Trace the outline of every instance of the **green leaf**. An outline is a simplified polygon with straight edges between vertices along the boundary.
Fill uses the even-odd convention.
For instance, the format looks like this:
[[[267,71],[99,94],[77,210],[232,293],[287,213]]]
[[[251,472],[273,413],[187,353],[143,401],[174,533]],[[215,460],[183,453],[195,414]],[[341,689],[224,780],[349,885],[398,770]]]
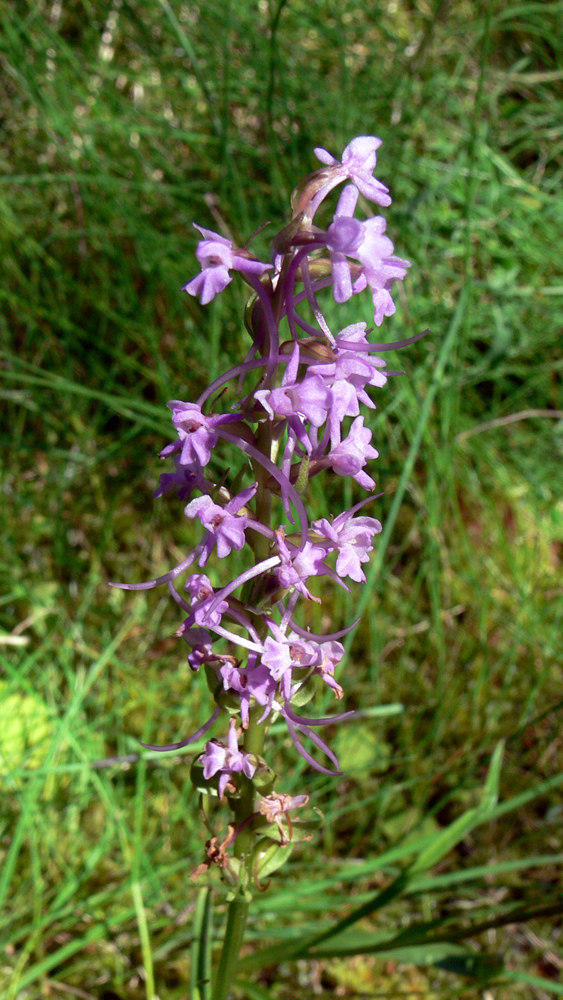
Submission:
[[[511,970],[504,970],[502,979],[506,979],[515,982],[524,983],[542,990],[551,992],[559,996],[563,996],[563,984],[548,980],[542,977],[534,976],[523,971]]]
[[[387,887],[366,903],[352,911],[348,916],[338,921],[329,929],[296,945],[267,949],[249,960],[253,967],[260,964],[268,964],[284,959],[300,956],[320,947],[323,943],[340,934],[360,920],[382,909],[399,896],[407,891],[414,876],[423,872],[433,865],[437,863],[473,829],[489,818],[497,803],[504,743],[500,741],[493,754],[481,801],[478,806],[469,810],[430,840],[428,846],[422,850],[419,856]]]
[[[408,868],[409,876],[423,872],[436,864],[470,833],[474,828],[487,820],[497,804],[504,742],[500,741],[495,749],[483,791],[482,799],[479,805],[467,811],[455,821],[439,833],[430,844]]]
[[[317,692],[318,688],[315,677],[311,677],[306,683],[302,685],[292,697],[291,702],[292,708],[302,708],[312,700]]]
[[[465,882],[475,881],[482,878],[530,868],[551,865],[559,865],[563,863],[563,853],[548,855],[533,855],[528,857],[513,859],[492,865],[483,865],[459,871],[448,872],[437,876],[417,879],[409,887],[409,894],[424,893],[434,890],[441,890]]]
[[[244,991],[244,994],[250,998],[250,1000],[272,1000],[272,994],[269,989],[252,984],[242,980],[237,980],[235,984],[237,987]]]
[[[480,977],[497,974],[503,963],[497,957],[475,952],[462,945],[446,941],[430,942],[395,947],[377,942],[377,936],[367,934],[358,936],[357,946],[351,939],[348,943],[326,945],[315,951],[315,957],[342,957],[356,955],[376,954],[381,958],[386,960],[393,959],[397,961],[419,965],[438,965],[442,968],[460,975]],[[349,937],[357,937],[357,931]]]
[[[293,844],[282,845],[267,838],[262,838],[257,844],[255,849],[252,869],[260,883],[271,874],[283,866],[290,856],[293,849]]]

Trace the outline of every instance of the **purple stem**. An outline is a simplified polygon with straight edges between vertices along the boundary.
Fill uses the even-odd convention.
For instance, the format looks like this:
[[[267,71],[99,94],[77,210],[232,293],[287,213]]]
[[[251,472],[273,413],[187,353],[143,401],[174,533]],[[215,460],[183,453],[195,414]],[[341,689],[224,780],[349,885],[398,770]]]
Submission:
[[[321,635],[310,632],[299,626],[290,618],[289,623],[291,627],[296,633],[304,638],[316,641],[330,641],[339,639],[347,634],[356,627],[361,620],[359,616],[350,626],[336,632]]]
[[[234,367],[219,377],[205,389],[198,399],[197,403],[201,408],[214,392],[239,375],[243,376],[249,372],[267,366],[273,361],[277,364],[286,364],[290,361],[291,355],[285,353],[276,355],[272,358],[257,358],[253,360],[249,360]],[[320,364],[318,360],[311,358],[304,358],[300,363],[307,364]]]
[[[280,564],[281,560],[279,556],[273,556],[258,563],[238,576],[221,590],[216,593],[214,598],[209,607],[208,613],[212,613],[216,607],[240,586],[257,576]]]
[[[249,517],[247,523],[247,527],[254,530],[259,533],[271,540],[275,538],[273,529],[272,529],[258,521],[254,520]]]
[[[339,174],[335,176],[312,197],[310,204],[310,216],[311,222],[320,205],[332,190],[346,179],[346,175]]]
[[[154,587],[173,580],[188,568],[202,551],[209,535],[207,531],[205,535],[199,544],[190,555],[172,570],[160,577],[153,580],[137,584],[129,584],[109,582],[110,586],[120,589],[136,591],[148,590]]]
[[[258,632],[248,617],[242,612],[229,606],[228,615],[234,620],[247,629],[247,630],[256,643],[261,645],[261,640]],[[262,650],[262,646],[260,645],[260,651]]]
[[[282,616],[280,624],[280,630],[285,634],[288,626],[291,622],[291,615],[297,602],[300,593],[296,590],[289,596],[287,607],[284,607],[283,602],[278,602],[277,606]]]
[[[196,741],[203,736],[214,723],[218,717],[221,711],[221,705],[217,707],[208,721],[199,729],[193,734],[184,740],[177,743],[163,746],[149,745],[142,743],[140,745],[147,749],[157,751],[171,751],[180,749]]]
[[[316,320],[321,330],[333,348],[335,345],[335,340],[317,302],[309,271],[308,260],[306,257],[301,266],[302,277],[304,286],[308,300]]]
[[[267,385],[271,379],[275,371],[276,365],[276,358],[279,352],[279,330],[274,313],[271,299],[265,287],[257,276],[247,275],[247,279],[256,292],[263,308],[269,335],[268,364],[264,384]]]
[[[369,496],[369,497],[362,500],[356,504],[347,512],[350,517],[360,509],[384,495],[384,492],[380,492],[379,494]]]
[[[220,636],[227,639],[233,643],[254,652],[262,652],[262,645],[239,636],[220,625],[207,625],[204,627]]]
[[[315,293],[326,287],[330,287],[333,283],[332,275],[327,277],[315,280],[313,286]],[[307,298],[307,293],[303,291],[293,295],[293,304],[296,306],[300,304]]]
[[[371,344],[359,344],[354,342],[340,341],[337,343],[337,347],[347,350],[369,353],[377,351],[382,352],[399,349],[409,345],[419,340],[428,334],[431,330],[427,329],[425,331],[410,338],[400,341],[389,343]]]
[[[339,776],[343,773],[340,771],[333,771],[317,763],[313,756],[308,752],[298,738],[296,729],[289,719],[286,719],[289,733],[292,740],[297,750],[314,769],[330,776]],[[324,743],[323,745],[329,758],[336,762],[338,768],[338,762]]]
[[[296,726],[322,726],[343,721],[343,720],[361,716],[361,713],[351,710],[331,717],[317,718],[309,718],[301,717],[294,713],[289,702],[286,702],[284,706],[284,716],[290,719]]]
[[[294,291],[297,272],[303,258],[307,256],[311,251],[322,247],[323,243],[311,243],[297,251],[289,266],[285,281],[284,298],[285,302],[287,318],[293,340],[297,339],[296,326],[297,320],[294,301],[295,297]],[[311,328],[316,336],[319,332]]]
[[[192,608],[188,602],[179,594],[174,585],[171,579],[168,583],[168,587],[171,594],[176,603],[191,615],[192,613]]]
[[[217,427],[217,433],[226,440],[231,442],[257,461],[265,468],[280,485],[282,493],[290,497],[296,509],[300,521],[302,544],[304,545],[307,540],[308,532],[308,521],[306,511],[302,500],[295,488],[272,461],[256,448],[245,441],[232,435],[221,427]]]
[[[337,774],[342,774],[339,768],[339,763],[337,758],[330,749],[318,735],[312,730],[305,726],[298,725],[297,728],[311,739],[319,749],[321,749],[333,762],[338,769]]]

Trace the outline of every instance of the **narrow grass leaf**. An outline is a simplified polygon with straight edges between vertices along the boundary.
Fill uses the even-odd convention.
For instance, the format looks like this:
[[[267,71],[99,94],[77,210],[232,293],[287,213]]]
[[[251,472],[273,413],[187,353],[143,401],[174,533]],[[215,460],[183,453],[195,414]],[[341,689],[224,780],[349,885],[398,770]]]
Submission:
[[[204,887],[199,890],[193,921],[193,938],[191,952],[191,966],[190,979],[192,1000],[210,1000],[211,994],[212,923],[212,896],[210,887]]]

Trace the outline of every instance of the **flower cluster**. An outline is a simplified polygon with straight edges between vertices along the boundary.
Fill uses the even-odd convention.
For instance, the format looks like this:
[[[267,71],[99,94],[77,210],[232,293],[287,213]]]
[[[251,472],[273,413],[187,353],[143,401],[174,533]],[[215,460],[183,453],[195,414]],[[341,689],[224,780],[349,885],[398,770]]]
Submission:
[[[219,234],[196,226],[203,238],[196,249],[202,272],[185,285],[185,291],[207,304],[228,285],[235,270],[250,288],[245,320],[252,342],[244,360],[214,381],[195,402],[169,402],[177,438],[160,452],[163,458],[173,457],[176,471],[163,473],[155,497],[172,491],[186,504],[184,514],[201,525],[201,540],[185,559],[163,576],[142,584],[115,584],[133,590],[165,584],[186,616],[177,633],[189,647],[188,660],[194,672],[203,667],[217,706],[205,726],[179,743],[158,749],[175,749],[201,738],[221,714],[231,714],[227,744],[211,740],[200,758],[205,782],[218,778],[218,795],[236,795],[242,779],[254,780],[258,758],[238,747],[237,729],[242,737],[252,727],[267,727],[273,716],[283,719],[299,753],[316,769],[328,774],[340,774],[337,758],[315,729],[355,714],[348,712],[321,718],[302,715],[302,708],[323,681],[339,700],[345,694],[335,675],[345,651],[340,639],[356,625],[332,634],[313,634],[299,625],[298,603],[321,600],[314,583],[322,576],[349,590],[347,581],[366,582],[364,569],[381,523],[363,510],[374,498],[375,483],[368,464],[378,456],[359,406],[375,408],[370,391],[382,388],[390,376],[380,355],[419,338],[392,344],[371,344],[364,321],[333,332],[319,304],[319,291],[331,286],[337,304],[368,288],[372,292],[376,326],[395,311],[391,285],[405,276],[409,263],[394,254],[383,217],[375,215],[362,221],[354,216],[361,196],[381,207],[391,204],[387,188],[373,176],[380,139],[360,136],[347,145],[339,161],[324,149],[314,150],[323,166],[304,180],[293,193],[291,222],[273,238],[271,261],[264,262]],[[352,479],[370,495],[335,517],[310,521],[303,500],[309,480],[325,470]],[[203,570],[214,556],[223,559],[237,551],[237,576],[216,590]],[[332,220],[326,229],[316,222],[320,206],[337,185],[343,185]],[[283,795],[261,805],[262,815],[278,822]],[[214,455],[229,448],[229,474],[216,476]],[[331,767],[319,762],[302,741],[304,736],[326,756]],[[182,592],[174,581],[188,571]],[[296,797],[293,808],[304,803],[306,796]],[[233,446],[241,459],[233,463]],[[224,391],[232,383],[231,397]]]

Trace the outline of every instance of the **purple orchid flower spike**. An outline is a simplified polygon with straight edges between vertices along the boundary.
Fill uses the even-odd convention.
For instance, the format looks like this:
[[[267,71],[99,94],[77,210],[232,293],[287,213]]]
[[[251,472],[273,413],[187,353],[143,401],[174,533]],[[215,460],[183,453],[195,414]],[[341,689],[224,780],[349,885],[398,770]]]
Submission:
[[[373,175],[381,139],[360,135],[346,146],[339,160],[321,146],[314,151],[322,165],[297,186],[292,197],[292,219],[272,240],[272,262],[261,260],[222,235],[196,225],[201,236],[196,253],[202,269],[183,288],[206,305],[239,274],[250,293],[243,321],[251,339],[240,360],[202,389],[196,402],[173,400],[168,404],[177,438],[162,450],[161,458],[173,458],[175,469],[162,474],[154,496],[176,493],[199,536],[194,548],[170,570],[144,583],[115,584],[123,589],[144,590],[166,583],[184,619],[173,633],[187,644],[189,666],[204,676],[216,707],[202,727],[182,741],[153,749],[175,751],[202,739],[222,713],[231,715],[227,743],[208,738],[200,759],[205,780],[215,779],[222,808],[229,792],[240,792],[227,837],[212,836],[208,856],[214,857],[226,880],[240,878],[235,896],[257,881],[255,866],[269,838],[285,845],[292,839],[292,811],[308,803],[307,794],[291,796],[271,791],[276,775],[259,755],[272,722],[284,724],[293,746],[310,767],[328,776],[341,776],[338,759],[318,730],[362,716],[352,709],[321,716],[302,707],[326,683],[337,701],[345,700],[342,640],[360,621],[324,634],[309,631],[307,602],[319,600],[334,583],[351,592],[346,580],[361,584],[381,523],[363,512],[372,495],[341,512],[308,514],[309,480],[324,473],[352,478],[361,488],[374,492],[375,484],[365,467],[378,456],[361,408],[375,409],[375,394],[400,372],[389,371],[379,354],[419,340],[420,333],[397,342],[371,343],[363,319],[342,329],[332,323],[334,306],[370,291],[376,326],[394,312],[393,283],[404,279],[410,263],[396,255],[382,216],[360,217],[364,198],[382,207],[392,202],[387,188]],[[322,227],[314,221],[319,207],[338,186],[334,218]],[[330,322],[324,314],[323,297],[332,295]],[[236,841],[236,866],[226,852]],[[216,566],[230,558],[230,573]],[[288,528],[280,525],[279,507],[283,510]],[[286,745],[279,744],[278,760],[282,760]],[[279,337],[286,323],[288,340]]]

